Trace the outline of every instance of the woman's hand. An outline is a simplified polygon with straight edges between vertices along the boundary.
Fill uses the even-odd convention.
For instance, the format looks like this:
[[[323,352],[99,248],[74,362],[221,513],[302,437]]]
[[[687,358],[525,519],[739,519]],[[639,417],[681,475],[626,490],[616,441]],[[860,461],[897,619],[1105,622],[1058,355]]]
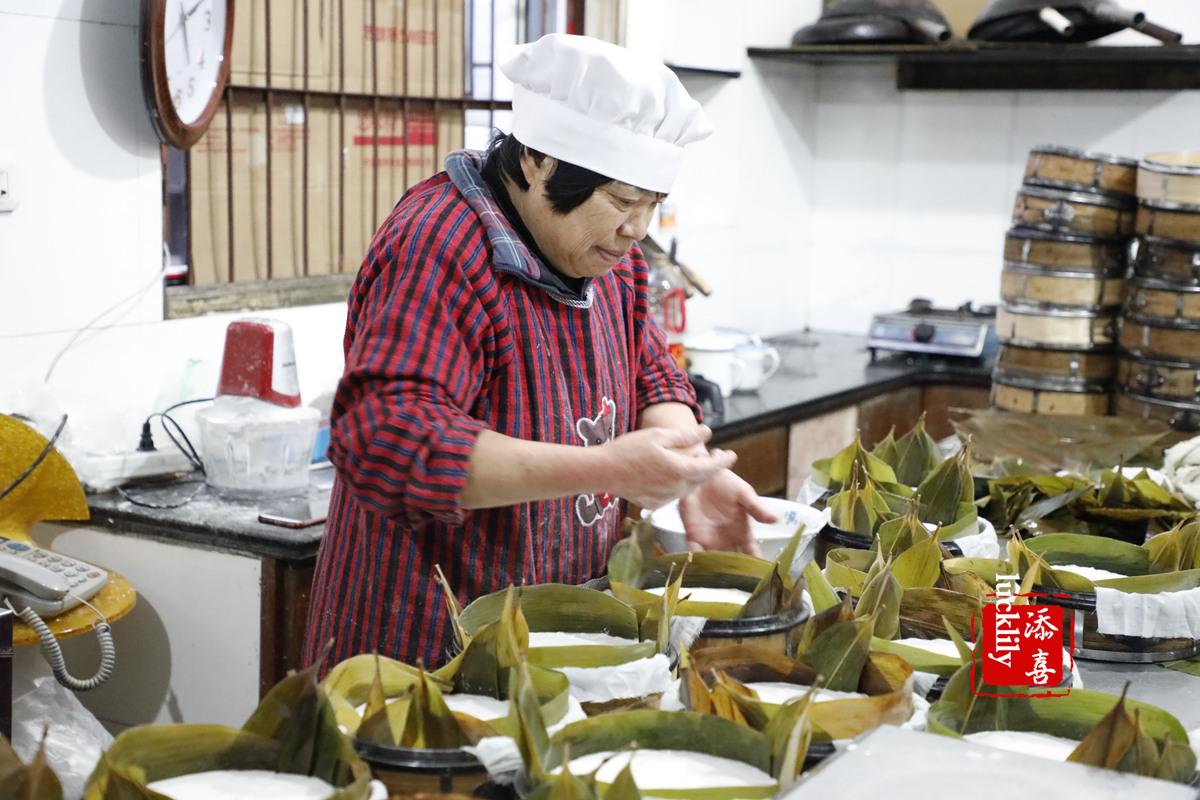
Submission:
[[[712,436],[708,426],[699,425],[686,429],[648,427],[622,435],[596,451],[603,453],[608,464],[607,473],[613,476],[613,482],[608,491],[646,509],[656,509],[667,503],[690,494],[728,470],[736,462],[736,453],[716,449],[707,452],[702,445]]]
[[[751,519],[766,523],[776,522],[777,518],[766,506],[748,483],[729,470],[724,470],[713,479],[680,500],[680,515],[684,524],[689,550],[721,550],[738,551],[762,558],[762,551],[752,531]]]

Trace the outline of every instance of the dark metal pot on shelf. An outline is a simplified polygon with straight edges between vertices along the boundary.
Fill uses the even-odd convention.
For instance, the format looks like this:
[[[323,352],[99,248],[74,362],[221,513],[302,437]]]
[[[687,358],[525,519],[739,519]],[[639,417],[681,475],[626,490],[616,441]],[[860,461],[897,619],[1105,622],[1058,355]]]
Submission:
[[[792,45],[833,44],[926,44],[946,41],[951,35],[949,24],[939,9],[929,0],[838,0],[828,5],[817,22],[799,29],[793,36]]]
[[[1063,43],[1091,41],[1127,28],[1133,29],[1167,44],[1178,44],[1182,38],[1181,34],[1147,21],[1144,12],[1128,10],[1109,0],[1076,0],[1072,2],[1049,2],[1045,0],[992,0],[982,10],[968,33],[968,39],[1003,42],[1032,42]]]

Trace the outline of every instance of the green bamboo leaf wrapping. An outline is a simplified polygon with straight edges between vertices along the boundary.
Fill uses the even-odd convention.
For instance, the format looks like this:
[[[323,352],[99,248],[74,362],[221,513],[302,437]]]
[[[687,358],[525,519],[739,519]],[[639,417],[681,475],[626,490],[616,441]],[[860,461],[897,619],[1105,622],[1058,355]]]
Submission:
[[[1193,520],[1178,523],[1169,530],[1151,537],[1146,542],[1144,547],[1150,554],[1149,572],[1167,572],[1190,569],[1200,568],[1200,552],[1197,545],[1200,540],[1200,522]]]
[[[861,672],[868,656],[873,626],[870,618],[836,623],[816,637],[809,646],[797,659],[815,670],[821,687],[835,691],[856,692]]]
[[[1181,591],[1200,587],[1200,570],[1188,570],[1177,572],[1098,580],[1093,582],[1095,586],[1115,589],[1123,592],[1145,594]]]
[[[905,589],[919,587],[931,587],[936,584],[940,575],[942,556],[942,552],[937,540],[931,537],[923,542],[912,546],[895,558],[891,570],[900,586]]]
[[[896,456],[895,471],[897,482],[911,486],[919,486],[944,460],[937,442],[928,433],[925,426],[925,415],[923,411],[916,425],[896,441],[895,446]]]
[[[952,675],[962,664],[962,659],[958,657],[948,656],[918,647],[876,637],[871,640],[871,649],[896,655],[902,658],[918,671],[931,673],[943,676]]]
[[[877,442],[871,449],[871,454],[875,456],[893,468],[894,472],[897,463],[896,440],[894,435],[895,431],[894,425],[885,437]]]
[[[399,746],[420,749],[452,749],[474,744],[449,708],[436,684],[422,670],[422,679],[414,685],[411,706],[407,715],[406,725],[399,737]]]
[[[616,779],[605,794],[603,800],[641,800],[642,795],[635,782],[629,765],[626,765],[618,775]]]
[[[955,456],[940,463],[917,487],[917,494],[920,498],[919,517],[923,522],[948,525],[959,519],[959,503],[974,503],[974,485],[967,461],[968,453],[965,447]]]
[[[1139,721],[1141,715],[1135,712],[1133,716],[1134,738],[1133,742],[1114,767],[1117,771],[1130,773],[1144,776],[1153,776],[1158,772],[1160,758],[1158,746],[1154,739],[1142,730]]]
[[[901,604],[901,637],[922,636],[928,638],[942,638],[945,629],[943,619],[948,620],[964,638],[973,638],[972,625],[981,612],[982,604],[978,598],[938,588],[917,587],[905,589]]]
[[[1114,769],[1134,743],[1138,733],[1137,726],[1125,707],[1126,686],[1116,703],[1109,712],[1094,725],[1082,739],[1079,745],[1068,757],[1067,761]]]
[[[63,800],[63,792],[61,782],[47,762],[44,753],[44,742],[39,748],[32,761],[27,765],[22,763],[14,750],[4,737],[0,735],[0,800]],[[139,786],[145,794],[136,795],[134,800],[156,794]],[[110,784],[110,793],[115,795],[118,789]]]
[[[893,469],[881,459],[867,452],[863,447],[860,434],[856,433],[854,441],[847,447],[835,454],[830,464],[829,473],[831,481],[839,487],[849,482],[856,465],[868,474],[881,481],[889,483],[897,483],[896,475]],[[833,484],[829,488],[834,489]]]
[[[837,605],[840,601],[834,588],[814,560],[804,567],[803,574],[810,597],[813,603],[814,611],[819,613]]]
[[[1196,770],[1196,755],[1190,746],[1177,742],[1169,731],[1164,737],[1159,762],[1153,776],[1162,779],[1186,784],[1190,782]]]
[[[535,783],[543,781],[550,765],[563,763],[561,753],[558,761],[548,760],[549,748],[549,738],[546,726],[528,668],[522,662],[509,672],[510,682],[509,695],[513,700],[517,718],[517,734],[514,738],[520,751],[528,774]]]
[[[855,610],[856,617],[870,617],[873,621],[873,635],[885,639],[894,638],[899,629],[899,611],[903,593],[903,589],[892,569],[886,566],[867,581]]]
[[[835,548],[826,555],[826,565],[824,573],[829,583],[834,587],[844,589],[854,597],[861,596],[867,577],[867,572],[874,560],[875,554],[870,551],[847,548]]]
[[[592,783],[580,777],[572,775],[565,767],[558,775],[545,781],[526,796],[527,800],[597,800],[597,795]]]
[[[773,716],[763,731],[771,746],[772,773],[782,786],[789,784],[797,778],[802,770],[813,738],[813,726],[810,718],[814,689],[810,689],[805,695],[783,704]]]
[[[547,583],[514,588],[525,623],[530,631],[594,632],[604,631],[618,637],[635,639],[639,637],[638,619],[634,610],[611,595],[593,589],[563,584]],[[473,635],[483,626],[500,618],[508,589],[477,598],[465,608],[460,618],[463,627]]]
[[[873,506],[858,484],[852,484],[828,500],[831,524],[840,529],[868,536],[873,534],[878,518],[878,511]]]

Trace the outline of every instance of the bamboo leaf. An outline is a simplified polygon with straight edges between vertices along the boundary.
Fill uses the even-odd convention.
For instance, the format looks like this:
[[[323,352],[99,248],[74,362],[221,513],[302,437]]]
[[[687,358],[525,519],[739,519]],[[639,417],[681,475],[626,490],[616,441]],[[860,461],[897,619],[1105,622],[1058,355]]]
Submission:
[[[855,610],[856,617],[870,617],[873,621],[873,635],[883,639],[893,639],[899,630],[899,612],[903,593],[903,589],[893,570],[886,566],[867,582]]]
[[[803,574],[806,584],[815,612],[819,613],[837,605],[840,601],[835,590],[817,564],[814,559],[804,567]]]
[[[894,465],[897,482],[911,486],[919,486],[944,460],[937,442],[928,433],[925,426],[925,413],[922,412],[917,424],[895,442],[896,461]]]
[[[869,653],[873,624],[870,618],[836,623],[816,637],[808,648],[797,658],[816,671],[821,687],[835,691],[856,691],[860,675]]]
[[[1076,749],[1067,757],[1068,761],[1113,769],[1134,744],[1137,733],[1137,726],[1125,707],[1125,699],[1128,688],[1128,683],[1112,709],[1087,734]]]
[[[941,570],[942,552],[937,539],[931,537],[922,542],[914,545],[897,556],[891,569],[899,585],[905,589],[919,587],[932,587],[937,583]]]

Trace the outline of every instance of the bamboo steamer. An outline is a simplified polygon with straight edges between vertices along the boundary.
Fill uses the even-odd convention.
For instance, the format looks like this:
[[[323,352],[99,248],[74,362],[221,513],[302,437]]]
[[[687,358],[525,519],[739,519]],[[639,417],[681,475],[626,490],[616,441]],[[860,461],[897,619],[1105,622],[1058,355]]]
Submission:
[[[995,408],[1028,413],[1086,415],[1108,415],[1111,405],[1111,392],[1108,380],[1095,380],[1024,374],[998,368],[993,371],[992,382],[991,403]]]
[[[1013,226],[1006,233],[1003,258],[1006,264],[1032,264],[1050,268],[1087,271],[1105,271],[1124,270],[1128,260],[1128,237],[1081,234],[1042,230],[1033,227]]]
[[[997,338],[1000,343],[1027,347],[1074,350],[1110,349],[1113,344],[1119,307],[1096,310],[1072,308],[1005,304],[997,309],[996,329]]]
[[[1183,151],[1154,154],[1145,157],[1139,162],[1136,181],[1136,194],[1141,201],[1157,207],[1200,210],[1200,151]]]
[[[1193,325],[1200,326],[1200,285],[1182,285],[1155,278],[1135,277],[1129,283],[1124,308],[1126,314],[1157,321],[1164,325],[1178,324],[1186,326]]]
[[[1175,400],[1200,404],[1200,360],[1172,361],[1159,359],[1124,356],[1119,359],[1116,376],[1117,386],[1136,394],[1157,399]]]
[[[1200,286],[1173,284],[1159,279],[1135,277],[1127,281],[1127,293],[1122,315],[1118,345],[1125,354],[1138,358],[1160,359],[1172,362],[1192,362],[1200,353]]]
[[[1136,204],[1131,196],[1110,193],[1073,191],[1039,186],[1023,185],[1016,195],[1012,220],[1014,224],[1030,226],[1044,230],[1127,236],[1134,232],[1136,218]]]
[[[1025,180],[1027,184],[1091,191],[1104,191],[1133,195],[1136,189],[1138,177],[1139,162],[1135,159],[1065,147],[1051,146],[1040,146],[1031,149],[1026,163]]]
[[[1138,207],[1136,216],[1135,231],[1139,236],[1150,236],[1182,242],[1200,243],[1200,208],[1193,210],[1186,210],[1178,208],[1168,208],[1151,205],[1143,201]]]
[[[1117,416],[1141,419],[1154,419],[1166,422],[1175,433],[1160,441],[1160,445],[1165,446],[1191,437],[1200,431],[1200,404],[1145,396],[1118,387],[1113,394],[1113,414]]]
[[[1098,350],[1088,351],[1063,350],[1027,347],[1006,344],[1000,346],[995,367],[1013,373],[1037,376],[1054,376],[1084,380],[1112,381],[1117,373],[1117,356],[1115,352]]]
[[[1000,297],[1004,302],[1012,304],[1028,304],[1091,309],[1110,308],[1120,306],[1124,295],[1123,271],[1092,272],[1046,269],[1033,265],[1025,265],[1006,262],[1002,267]]]
[[[1160,279],[1178,284],[1183,283],[1200,285],[1200,244],[1175,241],[1147,235],[1138,237],[1136,241],[1136,250],[1132,263],[1134,275]]]
[[[1200,326],[1192,327],[1175,326],[1164,320],[1150,320],[1135,316],[1125,316],[1120,322],[1119,347],[1121,351],[1138,358],[1158,358],[1170,361],[1177,360],[1188,360],[1200,351]]]

